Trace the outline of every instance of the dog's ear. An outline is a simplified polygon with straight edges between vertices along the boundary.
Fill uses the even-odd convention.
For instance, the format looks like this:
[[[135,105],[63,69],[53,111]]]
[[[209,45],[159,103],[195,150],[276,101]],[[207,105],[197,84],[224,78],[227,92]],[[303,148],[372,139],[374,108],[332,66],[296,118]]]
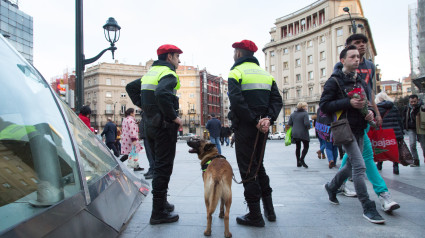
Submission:
[[[216,145],[211,143],[207,143],[206,145],[205,143],[204,150],[205,152],[209,151],[215,147],[216,147]]]

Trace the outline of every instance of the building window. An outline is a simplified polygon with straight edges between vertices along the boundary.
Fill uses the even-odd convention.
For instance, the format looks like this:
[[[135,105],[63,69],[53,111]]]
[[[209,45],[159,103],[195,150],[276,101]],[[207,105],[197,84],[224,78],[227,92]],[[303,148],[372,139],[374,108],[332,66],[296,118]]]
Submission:
[[[107,91],[106,93],[106,97],[109,98],[113,97],[112,96],[112,92]]]
[[[320,41],[321,43],[325,42],[325,36],[323,35],[321,36],[320,37]]]
[[[288,62],[284,62],[283,64],[283,68],[286,69],[288,69]]]
[[[302,90],[298,89],[297,88],[296,93],[297,98],[300,98],[301,96],[301,91]]]
[[[313,41],[311,40],[309,40],[307,44],[308,47],[312,47],[313,45]]]
[[[295,63],[297,67],[301,66],[301,60],[300,59],[296,59],[296,62]]]
[[[125,79],[121,79],[121,86],[126,86],[126,80]]]
[[[194,81],[190,81],[190,86],[194,86]]]
[[[411,91],[411,87],[409,87],[405,90],[408,90],[406,91],[410,93]]]
[[[274,72],[275,70],[275,65],[271,65],[271,71]]]
[[[121,98],[126,98],[126,93],[125,92],[121,92]]]
[[[312,96],[313,94],[313,87],[309,87],[309,96]]]
[[[88,86],[91,86],[91,79],[88,79]]]
[[[190,94],[189,95],[190,98],[194,98],[194,94],[192,93]]]
[[[97,97],[97,93],[96,92],[92,93],[94,94],[94,99],[98,98]]]
[[[308,57],[308,64],[312,64],[313,62],[313,57],[314,56],[310,55]]]
[[[311,71],[309,72],[308,73],[309,80],[313,80],[313,71]]]
[[[288,52],[288,48],[284,48],[283,50],[283,54],[287,54]]]
[[[97,79],[94,79],[94,81],[93,85],[96,85],[97,83]]]
[[[284,79],[284,84],[288,84],[289,83],[288,80],[288,76],[285,76]]]
[[[308,112],[311,113],[316,113],[316,109],[315,106],[309,106],[308,108]]]
[[[341,27],[342,28],[337,28],[336,31],[336,33],[338,37],[343,35],[343,28]]]
[[[111,104],[106,104],[106,111],[109,113],[113,112],[112,111],[113,105]]]
[[[90,93],[87,93],[87,97],[90,101],[91,95]]]
[[[126,105],[121,105],[121,112],[120,110],[121,114],[124,114],[126,110]]]
[[[270,56],[273,57],[275,56],[275,52],[274,51],[270,51]]]
[[[296,76],[296,81],[299,82],[301,81],[301,76],[302,75],[298,74]]]
[[[111,85],[111,79],[108,79],[107,77],[106,81],[106,85]]]
[[[338,59],[341,52],[344,48],[344,46],[342,45],[338,46],[337,47],[337,54],[338,58],[337,56]]]
[[[299,45],[298,43],[295,47],[296,52],[297,51],[300,51],[301,49],[300,43]]]
[[[321,77],[326,77],[326,69],[325,68],[321,68]]]
[[[325,60],[326,58],[325,51],[321,51],[323,52],[320,52],[320,60]]]

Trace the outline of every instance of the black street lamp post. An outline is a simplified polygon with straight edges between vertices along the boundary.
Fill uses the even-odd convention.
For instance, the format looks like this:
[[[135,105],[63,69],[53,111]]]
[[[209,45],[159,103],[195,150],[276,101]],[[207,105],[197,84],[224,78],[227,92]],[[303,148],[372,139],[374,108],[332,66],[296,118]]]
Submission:
[[[353,34],[356,34],[357,30],[357,28],[355,20],[353,19],[352,18],[348,7],[344,7],[343,10],[343,11],[348,13],[349,14],[350,20],[352,24],[352,30]]]
[[[103,50],[97,55],[93,58],[85,59],[84,51],[83,30],[83,0],[76,0],[76,77],[76,112],[78,112],[83,105],[84,99],[84,78],[83,74],[85,65],[92,63],[98,60],[106,51],[110,50],[112,53],[112,57],[114,60],[114,52],[117,48],[115,47],[115,43],[119,40],[121,27],[117,23],[115,19],[111,17],[107,20],[106,24],[103,26],[104,30],[104,34],[107,41],[110,42],[110,47]]]

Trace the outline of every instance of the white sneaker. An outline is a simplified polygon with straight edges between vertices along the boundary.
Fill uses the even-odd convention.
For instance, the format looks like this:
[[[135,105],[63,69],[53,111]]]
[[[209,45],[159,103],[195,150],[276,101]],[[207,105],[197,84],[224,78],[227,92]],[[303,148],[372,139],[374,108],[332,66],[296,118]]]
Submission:
[[[351,197],[357,197],[357,196],[356,192],[349,189],[348,188],[344,183],[343,186],[342,184],[339,190],[341,194],[342,193],[344,196]]]
[[[400,205],[392,200],[389,192],[384,192],[379,194],[379,199],[381,203],[381,208],[386,212],[390,212],[399,208],[400,208]]]

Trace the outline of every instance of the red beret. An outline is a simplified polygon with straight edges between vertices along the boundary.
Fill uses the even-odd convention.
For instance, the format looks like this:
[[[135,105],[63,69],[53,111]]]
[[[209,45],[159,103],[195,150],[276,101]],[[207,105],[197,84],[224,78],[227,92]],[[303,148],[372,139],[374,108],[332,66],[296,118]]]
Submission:
[[[159,55],[167,53],[177,53],[181,54],[183,53],[182,50],[175,46],[170,44],[166,44],[161,46],[157,49],[157,55]]]
[[[240,42],[236,42],[232,44],[233,49],[234,48],[237,48],[244,49],[249,51],[256,52],[258,49],[254,42],[253,42],[249,40],[243,40]]]

